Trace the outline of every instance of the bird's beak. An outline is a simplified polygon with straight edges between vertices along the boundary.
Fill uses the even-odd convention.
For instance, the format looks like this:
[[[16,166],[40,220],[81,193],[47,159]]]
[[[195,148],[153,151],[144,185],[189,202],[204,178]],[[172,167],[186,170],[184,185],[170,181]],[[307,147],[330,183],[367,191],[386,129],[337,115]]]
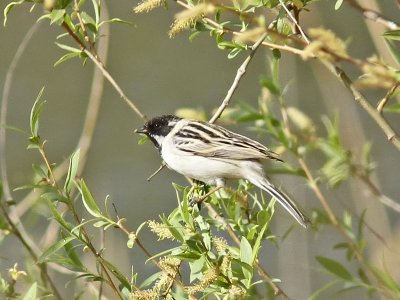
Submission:
[[[148,132],[146,127],[144,126],[142,127],[134,130],[136,131],[133,132],[138,133],[147,134]]]

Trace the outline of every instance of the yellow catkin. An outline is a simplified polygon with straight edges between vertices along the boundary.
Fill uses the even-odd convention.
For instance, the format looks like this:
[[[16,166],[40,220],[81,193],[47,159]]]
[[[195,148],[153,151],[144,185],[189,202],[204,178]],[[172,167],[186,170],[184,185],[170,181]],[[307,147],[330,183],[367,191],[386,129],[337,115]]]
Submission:
[[[141,2],[132,10],[136,13],[146,13],[151,11],[152,10],[165,4],[165,0],[145,0]]]

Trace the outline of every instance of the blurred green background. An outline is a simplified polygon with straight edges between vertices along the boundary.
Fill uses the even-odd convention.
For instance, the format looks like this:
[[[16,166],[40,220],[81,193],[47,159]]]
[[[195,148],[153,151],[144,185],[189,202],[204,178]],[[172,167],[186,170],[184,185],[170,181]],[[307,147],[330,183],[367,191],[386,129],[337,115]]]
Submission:
[[[178,7],[173,3],[168,3],[168,9],[160,8],[148,14],[135,15],[132,11],[135,1],[106,1],[110,16],[133,22],[133,26],[115,24],[110,27],[110,41],[107,68],[128,96],[149,116],[171,113],[182,107],[202,108],[209,114],[223,99],[245,55],[241,54],[233,60],[227,59],[227,53],[217,48],[212,38],[205,34],[190,42],[187,31],[170,40],[167,33]],[[126,227],[133,229],[143,222],[169,212],[178,204],[171,182],[187,185],[184,177],[165,169],[148,183],[145,179],[158,168],[161,161],[157,152],[151,144],[138,145],[139,137],[132,131],[143,123],[119,97],[111,86],[105,82],[99,118],[83,176],[99,203],[108,195],[121,216],[127,218]],[[7,124],[27,131],[29,127],[29,113],[38,92],[45,85],[44,98],[47,102],[42,113],[40,135],[47,140],[46,148],[52,162],[60,162],[69,156],[76,146],[84,120],[93,73],[93,64],[89,61],[83,66],[81,61],[74,59],[55,67],[54,63],[64,52],[54,44],[55,37],[61,33],[59,26],[50,26],[45,19],[40,24],[15,70],[7,116]],[[287,104],[301,109],[313,119],[319,133],[324,134],[320,116],[338,114],[342,137],[346,146],[357,154],[365,140],[371,140],[373,158],[377,163],[375,180],[385,194],[399,200],[399,153],[390,145],[381,131],[354,101],[346,89],[316,61],[305,61],[283,52],[281,76],[282,85],[290,85],[286,96]],[[262,250],[265,266],[270,273],[282,280],[282,288],[294,299],[305,299],[317,288],[332,278],[324,272],[320,272],[313,256],[324,255],[345,261],[343,253],[332,249],[338,238],[333,230],[322,230],[317,233],[296,226],[293,233],[278,248],[266,243]],[[328,199],[339,216],[346,208],[359,215],[367,208],[367,223],[386,240],[387,247],[372,234],[367,234],[376,246],[368,255],[380,262],[384,256],[388,267],[399,265],[399,219],[397,214],[382,207],[359,182],[353,180],[334,191],[326,190]],[[365,58],[373,54],[376,46],[361,15],[346,6],[334,12],[334,1],[316,1],[313,10],[302,14],[302,24],[304,28],[323,26],[334,31],[340,37],[349,42],[349,52],[356,57]],[[6,27],[0,27],[0,84],[4,83],[9,65],[24,35],[42,13],[39,5],[31,13],[27,6],[12,10]],[[26,150],[27,136],[7,129],[7,167],[10,186],[14,188],[32,181],[32,163],[42,163],[37,152]],[[129,275],[132,266],[144,277],[155,269],[138,250],[131,250],[126,247],[126,237],[119,232],[107,231],[106,254]],[[242,100],[256,106],[260,91],[259,78],[268,72],[266,60],[271,52],[264,49],[257,53],[233,98],[232,105]],[[304,181],[288,176],[271,176],[276,184],[282,186],[309,212],[320,205]],[[25,252],[15,239],[1,245],[0,272],[6,270],[24,257]],[[23,217],[31,234],[39,241],[47,219],[32,216],[29,211]],[[294,221],[279,208],[272,229],[277,236],[282,235]],[[380,8],[389,18],[397,18],[399,11],[394,1],[381,1]],[[156,242],[155,237],[148,235],[141,238],[153,253],[160,251],[164,244]],[[243,126],[232,127],[268,145],[274,142],[267,136],[255,136]],[[365,293],[355,290],[341,295],[332,294],[330,299],[356,299]],[[390,60],[381,37],[382,28],[374,26],[378,30],[375,34],[385,60]],[[388,115],[388,120],[400,131],[398,115]],[[366,94],[374,102],[384,95],[369,90]],[[12,193],[16,203],[26,195],[25,190]],[[40,200],[28,210],[42,211]],[[287,162],[296,165],[290,158],[283,156]],[[8,1],[3,1],[0,6],[3,10]],[[356,74],[351,68],[346,70],[351,74]],[[60,283],[66,279],[60,274]]]

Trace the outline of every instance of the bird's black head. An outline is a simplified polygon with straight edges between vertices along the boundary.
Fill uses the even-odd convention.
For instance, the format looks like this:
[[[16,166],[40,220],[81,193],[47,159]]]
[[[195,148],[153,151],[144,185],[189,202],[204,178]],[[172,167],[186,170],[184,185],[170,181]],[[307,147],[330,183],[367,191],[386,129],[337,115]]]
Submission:
[[[173,115],[165,115],[156,117],[148,121],[140,128],[134,131],[137,133],[141,133],[147,135],[157,148],[160,149],[164,138],[167,136],[181,118]]]

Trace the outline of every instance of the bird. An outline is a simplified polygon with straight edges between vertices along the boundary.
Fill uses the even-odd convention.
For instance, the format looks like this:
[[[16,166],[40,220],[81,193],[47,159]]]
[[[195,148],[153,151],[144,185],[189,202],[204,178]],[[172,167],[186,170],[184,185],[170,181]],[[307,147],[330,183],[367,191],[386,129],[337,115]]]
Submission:
[[[192,119],[181,118],[174,115],[162,115],[150,119],[141,127],[134,132],[146,135],[158,150],[167,167],[185,176],[218,188],[224,187],[226,179],[245,179],[254,185],[268,193],[280,203],[294,218],[304,228],[311,222],[307,217],[290,198],[271,183],[266,176],[261,161],[263,159],[283,162],[278,155],[260,143],[240,134],[230,131],[219,125]]]

